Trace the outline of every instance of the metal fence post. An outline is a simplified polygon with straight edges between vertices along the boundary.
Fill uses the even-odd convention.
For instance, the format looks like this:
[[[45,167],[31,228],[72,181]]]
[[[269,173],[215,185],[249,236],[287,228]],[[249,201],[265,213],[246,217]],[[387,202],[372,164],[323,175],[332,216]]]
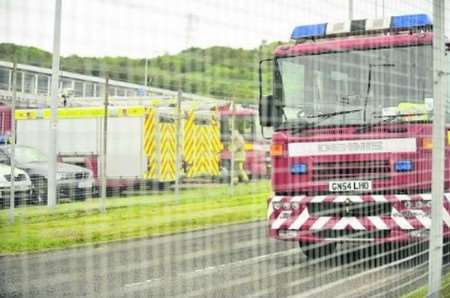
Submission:
[[[15,146],[16,139],[15,136],[15,109],[17,93],[16,89],[17,81],[17,63],[18,62],[14,61],[13,68],[12,77],[13,75],[12,81],[12,85],[13,91],[12,91],[11,114],[11,135],[10,140],[11,144],[10,163],[11,170],[10,171],[11,182],[10,189],[10,206],[9,219],[10,223],[14,223],[15,193]]]
[[[101,172],[101,204],[100,208],[101,212],[106,212],[106,207],[107,183],[107,177],[106,173],[107,169],[107,145],[108,121],[109,89],[109,75],[107,75],[105,80],[104,108],[103,134],[102,145]]]
[[[442,67],[446,64],[444,63],[445,55],[445,38],[444,34],[445,26],[445,0],[433,0],[433,28],[434,32],[433,47],[433,88],[434,110],[432,140],[433,144],[432,153],[432,202],[430,238],[429,263],[429,278],[428,297],[440,297],[440,293],[442,274],[443,228],[443,201],[444,191],[445,135],[445,122],[446,106],[445,89],[443,89],[448,87],[445,85]]]
[[[59,85],[60,54],[60,44],[61,22],[61,12],[62,0],[55,0],[55,15],[54,26],[53,49],[52,74],[51,107],[51,117],[49,125],[50,135],[49,150],[48,154],[49,160],[48,181],[47,190],[48,207],[53,209],[56,205],[56,170],[57,160],[56,155],[57,135],[57,105]]]
[[[235,169],[235,157],[234,150],[229,150],[230,152],[230,184],[231,194],[234,195],[234,187]],[[234,140],[233,136],[235,128],[235,104],[234,99],[232,99],[231,104],[231,112],[232,110],[231,117],[231,126],[230,143],[229,149],[234,149]]]
[[[177,94],[176,120],[176,137],[175,160],[176,164],[175,165],[176,169],[175,174],[176,175],[175,180],[175,199],[178,203],[179,195],[180,174],[181,164],[181,153],[182,151],[181,146],[182,142],[181,123],[182,115],[181,110],[182,92],[180,89]]]

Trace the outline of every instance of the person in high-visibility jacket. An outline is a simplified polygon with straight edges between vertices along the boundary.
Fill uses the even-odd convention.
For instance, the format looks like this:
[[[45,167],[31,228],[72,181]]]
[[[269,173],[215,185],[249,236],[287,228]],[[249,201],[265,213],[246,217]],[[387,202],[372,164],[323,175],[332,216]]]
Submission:
[[[238,183],[240,180],[244,182],[248,182],[249,180],[248,176],[244,169],[245,155],[245,141],[241,134],[240,134],[238,130],[234,130],[232,133],[232,138],[231,142],[230,149],[233,153],[234,163],[234,172],[233,183]]]

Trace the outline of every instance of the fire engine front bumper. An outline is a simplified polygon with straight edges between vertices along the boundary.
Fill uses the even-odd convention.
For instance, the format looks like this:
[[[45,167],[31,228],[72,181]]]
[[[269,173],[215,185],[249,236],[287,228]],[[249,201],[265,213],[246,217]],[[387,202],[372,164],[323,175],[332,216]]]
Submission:
[[[307,242],[313,243],[326,241],[331,242],[401,242],[422,241],[428,239],[429,229],[431,225],[431,194],[419,194],[415,195],[361,195],[289,196],[275,196],[269,199],[267,213],[269,234],[274,239]],[[450,193],[445,194],[443,209],[443,217],[444,237],[450,237]]]

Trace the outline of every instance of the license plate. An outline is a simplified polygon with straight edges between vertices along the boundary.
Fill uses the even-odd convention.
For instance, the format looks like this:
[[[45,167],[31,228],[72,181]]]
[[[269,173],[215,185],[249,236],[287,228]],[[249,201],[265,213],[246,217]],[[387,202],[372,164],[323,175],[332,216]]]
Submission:
[[[330,181],[329,184],[329,191],[332,192],[343,192],[362,191],[368,191],[372,190],[372,181]]]
[[[91,188],[92,186],[92,181],[88,181],[90,180],[86,181],[82,181],[78,183],[78,188]]]

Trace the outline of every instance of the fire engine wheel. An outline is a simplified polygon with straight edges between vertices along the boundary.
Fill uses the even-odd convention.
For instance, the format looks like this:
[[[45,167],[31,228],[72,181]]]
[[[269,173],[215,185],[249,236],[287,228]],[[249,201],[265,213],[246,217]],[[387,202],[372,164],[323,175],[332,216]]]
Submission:
[[[336,243],[329,243],[325,244],[319,243],[307,243],[299,242],[299,245],[302,251],[308,259],[312,260],[315,259],[326,257],[332,255],[336,250]]]

